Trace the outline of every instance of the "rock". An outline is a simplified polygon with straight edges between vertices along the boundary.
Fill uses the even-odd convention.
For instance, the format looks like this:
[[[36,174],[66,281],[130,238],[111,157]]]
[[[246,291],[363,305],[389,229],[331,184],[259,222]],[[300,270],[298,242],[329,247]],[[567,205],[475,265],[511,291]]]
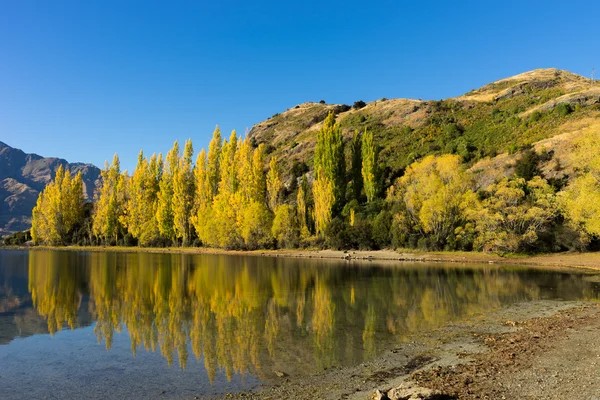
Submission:
[[[284,372],[280,371],[274,371],[275,375],[279,377],[279,378],[283,378],[288,376],[289,375]]]
[[[376,390],[374,396],[374,400],[390,400],[388,396],[384,393],[379,390]]]
[[[390,400],[432,400],[438,398],[441,394],[441,392],[427,388],[413,385],[408,383],[395,388],[388,391],[387,396]]]

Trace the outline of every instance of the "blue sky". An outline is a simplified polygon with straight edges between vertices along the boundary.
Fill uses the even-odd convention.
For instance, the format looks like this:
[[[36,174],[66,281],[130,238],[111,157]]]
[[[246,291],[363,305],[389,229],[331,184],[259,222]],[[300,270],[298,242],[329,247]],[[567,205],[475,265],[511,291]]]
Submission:
[[[599,2],[507,1],[440,2],[396,1],[192,1],[0,0],[0,140],[29,152],[101,165],[118,152],[124,168],[133,169],[140,148],[147,153],[166,152],[175,140],[193,139],[196,150],[206,147],[216,123],[228,134],[234,128],[240,133],[276,113],[308,100],[351,104],[357,100],[371,101],[384,97],[437,99],[455,96],[495,80],[536,68],[555,67],[588,76],[593,66],[600,72],[598,33]]]

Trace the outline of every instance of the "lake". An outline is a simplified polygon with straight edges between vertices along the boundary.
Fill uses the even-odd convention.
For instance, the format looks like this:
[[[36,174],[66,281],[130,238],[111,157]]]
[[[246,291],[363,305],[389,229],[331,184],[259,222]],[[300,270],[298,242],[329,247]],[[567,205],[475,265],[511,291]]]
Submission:
[[[33,251],[0,251],[0,397],[4,399],[59,398],[187,398],[216,396],[275,382],[282,373],[296,379],[333,367],[354,366],[414,337],[453,322],[469,320],[517,303],[541,300],[598,300],[600,284],[573,273],[491,265],[415,264],[248,256],[56,251],[37,250]]]

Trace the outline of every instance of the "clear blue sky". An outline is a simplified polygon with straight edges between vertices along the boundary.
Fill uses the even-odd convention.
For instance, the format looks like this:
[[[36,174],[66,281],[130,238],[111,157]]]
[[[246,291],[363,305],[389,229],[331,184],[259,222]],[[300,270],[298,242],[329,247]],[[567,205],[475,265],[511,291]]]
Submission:
[[[489,82],[535,68],[556,67],[589,76],[592,66],[600,72],[600,46],[598,40],[600,2],[536,1],[428,1],[202,1],[0,0],[0,140],[29,152],[101,165],[117,151],[125,168],[133,169],[139,149],[149,153],[169,150],[174,140],[193,139],[196,150],[206,146],[216,123],[228,134],[234,128],[240,133],[276,113],[308,100],[350,104],[359,99],[370,101],[385,97],[437,99],[459,95]]]

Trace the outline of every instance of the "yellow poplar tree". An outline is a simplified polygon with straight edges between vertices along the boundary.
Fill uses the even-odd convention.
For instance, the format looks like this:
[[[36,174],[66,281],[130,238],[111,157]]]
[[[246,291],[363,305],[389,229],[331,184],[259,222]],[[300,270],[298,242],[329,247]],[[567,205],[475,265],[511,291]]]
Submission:
[[[265,155],[265,151],[264,144],[260,144],[254,151],[252,155],[252,167],[250,195],[251,199],[258,201],[264,201],[266,189],[266,184],[264,171]]]
[[[313,192],[315,211],[315,225],[317,234],[323,235],[328,225],[331,220],[336,207],[340,210],[343,203],[346,183],[345,180],[345,163],[344,148],[342,134],[339,124],[335,123],[335,117],[334,113],[330,113],[324,122],[322,127],[317,134],[317,142],[315,150],[314,162],[315,180],[313,186]]]
[[[119,193],[119,189],[124,188],[124,178],[120,171],[120,162],[117,154],[115,154],[111,166],[106,162],[105,167],[101,172],[101,183],[96,192],[96,200],[94,206],[94,217],[92,229],[94,234],[105,242],[117,242],[119,235],[122,231],[121,220],[125,210],[124,198],[123,193]]]
[[[216,236],[212,244],[222,247],[229,248],[239,247],[242,243],[242,239],[237,228],[238,213],[241,211],[234,195],[236,188],[237,172],[235,167],[235,163],[237,148],[237,137],[234,130],[229,141],[224,140],[221,150],[221,155],[219,163],[220,175],[220,180],[218,186],[218,192],[212,205],[212,217],[211,226],[214,222],[214,228]]]
[[[207,175],[208,185],[210,192],[210,199],[217,195],[220,176],[220,170],[219,165],[221,157],[221,135],[219,127],[217,125],[209,145],[207,165]]]
[[[268,204],[271,210],[275,211],[277,207],[281,204],[281,200],[283,188],[283,183],[281,173],[279,166],[278,161],[276,156],[272,156],[269,165],[269,170],[267,174],[266,181],[267,188]]]
[[[175,242],[176,236],[174,226],[173,202],[174,190],[173,181],[178,172],[179,164],[179,146],[178,141],[175,141],[173,147],[168,153],[166,159],[166,163],[160,180],[156,216],[157,221],[160,234],[165,238]]]
[[[69,171],[65,170],[61,164],[57,170],[54,178],[39,195],[36,205],[32,211],[32,226],[31,233],[34,243],[56,245],[68,242],[68,235],[76,225],[81,223],[83,219],[83,208],[84,204],[83,183],[80,171],[73,180]]]
[[[206,242],[206,235],[205,227],[207,223],[207,217],[210,210],[210,204],[212,197],[212,192],[209,187],[207,172],[207,161],[205,148],[198,154],[194,170],[194,184],[195,188],[194,203],[191,220],[197,235],[202,242]]]
[[[190,220],[194,203],[194,179],[192,167],[193,146],[191,140],[187,140],[185,144],[183,156],[179,161],[179,168],[174,172],[173,183],[173,215],[175,236],[182,239],[182,245],[188,245],[191,235],[191,225]]]
[[[308,203],[309,203],[308,195],[310,190],[305,174],[303,177],[297,193],[297,211],[299,224],[300,234],[301,238],[306,238],[310,236],[309,221],[310,212]]]
[[[137,164],[133,174],[130,179],[129,184],[129,194],[126,205],[126,212],[125,225],[131,235],[138,240],[139,245],[147,245],[159,235],[156,219],[156,208],[159,177],[159,161],[154,153],[149,162],[144,156],[142,151],[139,152]]]
[[[323,236],[332,218],[332,211],[335,200],[334,193],[334,186],[332,181],[328,179],[322,174],[319,175],[313,184],[314,209],[315,227],[316,233]]]

